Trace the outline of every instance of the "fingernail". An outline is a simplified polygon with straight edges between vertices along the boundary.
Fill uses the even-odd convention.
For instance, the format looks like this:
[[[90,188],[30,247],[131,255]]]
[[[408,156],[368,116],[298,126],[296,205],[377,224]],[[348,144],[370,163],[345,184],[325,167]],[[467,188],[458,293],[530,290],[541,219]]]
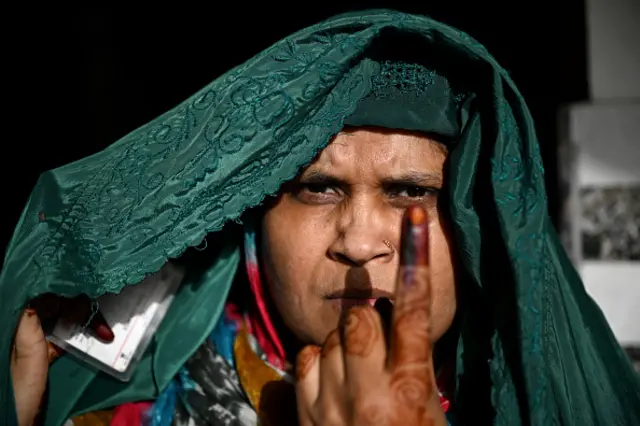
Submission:
[[[407,211],[407,215],[412,225],[417,226],[421,225],[426,223],[427,215],[423,208],[416,206],[411,206]]]
[[[428,245],[429,241],[428,234],[428,216],[426,212],[422,207],[416,206],[412,206],[406,210],[403,220],[402,233],[401,254],[401,258],[400,262],[402,266],[428,266]]]
[[[36,310],[32,308],[28,308],[26,309],[25,310],[25,314],[30,318],[37,314]]]
[[[95,314],[88,328],[93,331],[97,338],[107,343],[111,343],[115,337],[113,332],[111,328],[110,328],[102,314],[98,310]]]
[[[52,343],[49,341],[47,341],[48,353],[48,359],[50,364],[58,358],[63,352],[63,350],[56,345]]]
[[[105,324],[100,324],[94,328],[94,331],[97,337],[107,343],[111,343],[114,339],[114,335],[112,330]]]

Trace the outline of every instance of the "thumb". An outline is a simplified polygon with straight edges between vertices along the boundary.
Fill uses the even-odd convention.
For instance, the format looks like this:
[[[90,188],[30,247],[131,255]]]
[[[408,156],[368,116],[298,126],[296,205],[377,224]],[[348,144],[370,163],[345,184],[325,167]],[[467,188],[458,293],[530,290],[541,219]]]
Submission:
[[[20,359],[25,360],[45,356],[46,360],[46,341],[39,318],[35,310],[30,309],[26,309],[20,319],[17,327],[14,344],[13,357],[16,362]]]
[[[34,310],[27,309],[20,318],[15,337],[11,360],[11,371],[18,418],[20,424],[29,424],[35,417],[39,410],[46,387],[48,368],[48,348],[42,327],[39,318]]]

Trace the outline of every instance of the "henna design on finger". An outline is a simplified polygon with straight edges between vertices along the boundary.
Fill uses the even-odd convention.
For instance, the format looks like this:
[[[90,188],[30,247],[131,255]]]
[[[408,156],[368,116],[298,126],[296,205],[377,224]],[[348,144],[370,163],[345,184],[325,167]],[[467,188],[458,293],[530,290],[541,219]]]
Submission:
[[[405,368],[395,371],[392,375],[389,383],[389,388],[396,403],[402,406],[413,407],[417,407],[421,405],[426,405],[435,392],[432,374],[432,368],[430,363],[425,363],[422,365],[417,365],[413,368]]]
[[[389,424],[400,426],[410,424],[433,426],[438,415],[443,416],[440,406],[433,368],[432,357],[428,356],[423,359],[412,355],[410,350],[405,352],[406,358],[394,369],[389,382],[389,394],[393,402],[393,419]]]
[[[406,309],[403,313],[399,313],[393,325],[393,330],[395,351],[392,367],[409,366],[413,364],[420,364],[426,362],[431,362],[432,358],[430,339],[430,325],[428,308],[420,307],[416,307],[412,309]]]
[[[444,414],[440,411],[439,399],[431,380],[427,377],[430,373],[424,370],[418,373],[408,368],[394,373],[390,378],[385,395],[381,398],[368,393],[363,400],[356,401],[353,413],[353,424],[366,425],[407,426],[407,425],[434,426],[438,417],[442,416],[442,421]]]
[[[337,347],[339,347],[341,343],[340,337],[340,333],[339,329],[334,329],[327,337],[322,347],[321,355],[322,359],[329,355],[330,352]]]
[[[401,269],[402,282],[398,284],[404,287],[405,292],[401,287],[398,291],[400,300],[396,304],[395,308],[396,312],[400,309],[405,312],[410,309],[423,308],[429,310],[430,306],[431,293],[430,288],[429,271],[429,267],[414,267],[406,266]]]
[[[344,340],[345,352],[350,355],[365,357],[370,354],[381,337],[381,330],[376,317],[376,312],[368,306],[360,306],[352,308],[347,316],[344,328]]]
[[[391,328],[392,344],[389,360],[389,366],[391,370],[402,367],[410,367],[414,364],[432,363],[432,358],[430,308],[430,294],[428,282],[428,275],[426,271],[421,271],[416,275],[417,279],[424,280],[408,294],[404,295],[404,299],[394,307],[394,317]]]
[[[313,345],[308,345],[300,351],[297,357],[296,362],[296,376],[297,380],[303,380],[307,376],[320,352],[321,348],[317,346]]]
[[[434,402],[434,390],[431,379],[428,372],[424,369],[417,371],[410,369],[403,369],[405,370],[395,372],[391,378],[389,390],[393,403],[394,408],[393,413],[393,420],[389,422],[391,425],[400,426],[411,424],[429,426],[434,425],[435,421],[434,419],[436,414],[432,410],[440,408]]]
[[[392,369],[401,366],[409,366],[414,363],[420,364],[431,360],[430,327],[430,306],[431,302],[429,268],[429,250],[428,217],[426,211],[419,207],[411,207],[406,213],[403,219],[401,272],[399,277],[397,302],[395,308],[392,330],[393,346],[390,361]]]

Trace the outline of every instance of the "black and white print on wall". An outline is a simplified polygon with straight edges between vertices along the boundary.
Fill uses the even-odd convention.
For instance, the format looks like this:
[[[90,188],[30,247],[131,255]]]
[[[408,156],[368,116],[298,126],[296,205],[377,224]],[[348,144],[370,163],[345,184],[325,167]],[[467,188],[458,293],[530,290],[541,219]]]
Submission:
[[[592,186],[580,188],[579,193],[580,217],[579,226],[581,245],[581,256],[584,261],[600,260],[605,261],[640,261],[640,185],[627,185],[623,186],[597,187]]]

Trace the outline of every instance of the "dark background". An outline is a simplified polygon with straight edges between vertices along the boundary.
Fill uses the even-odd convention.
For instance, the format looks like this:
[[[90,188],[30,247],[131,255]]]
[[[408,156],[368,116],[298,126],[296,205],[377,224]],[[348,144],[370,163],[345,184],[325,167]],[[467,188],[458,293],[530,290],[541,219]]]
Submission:
[[[10,111],[5,117],[0,182],[4,183],[5,190],[0,231],[0,244],[5,247],[27,199],[40,173],[96,152],[142,124],[174,106],[230,68],[242,62],[290,33],[338,13],[366,8],[388,8],[427,15],[464,30],[485,45],[510,73],[524,95],[536,121],[546,172],[551,214],[556,224],[558,219],[557,160],[558,109],[564,104],[588,99],[584,3],[579,0],[525,2],[448,0],[425,2],[365,2],[343,1],[336,4],[316,2],[266,3],[230,2],[220,6],[179,3],[155,3],[153,8],[40,6],[8,13],[9,36],[5,37],[4,68],[11,76],[5,79],[5,105]]]

